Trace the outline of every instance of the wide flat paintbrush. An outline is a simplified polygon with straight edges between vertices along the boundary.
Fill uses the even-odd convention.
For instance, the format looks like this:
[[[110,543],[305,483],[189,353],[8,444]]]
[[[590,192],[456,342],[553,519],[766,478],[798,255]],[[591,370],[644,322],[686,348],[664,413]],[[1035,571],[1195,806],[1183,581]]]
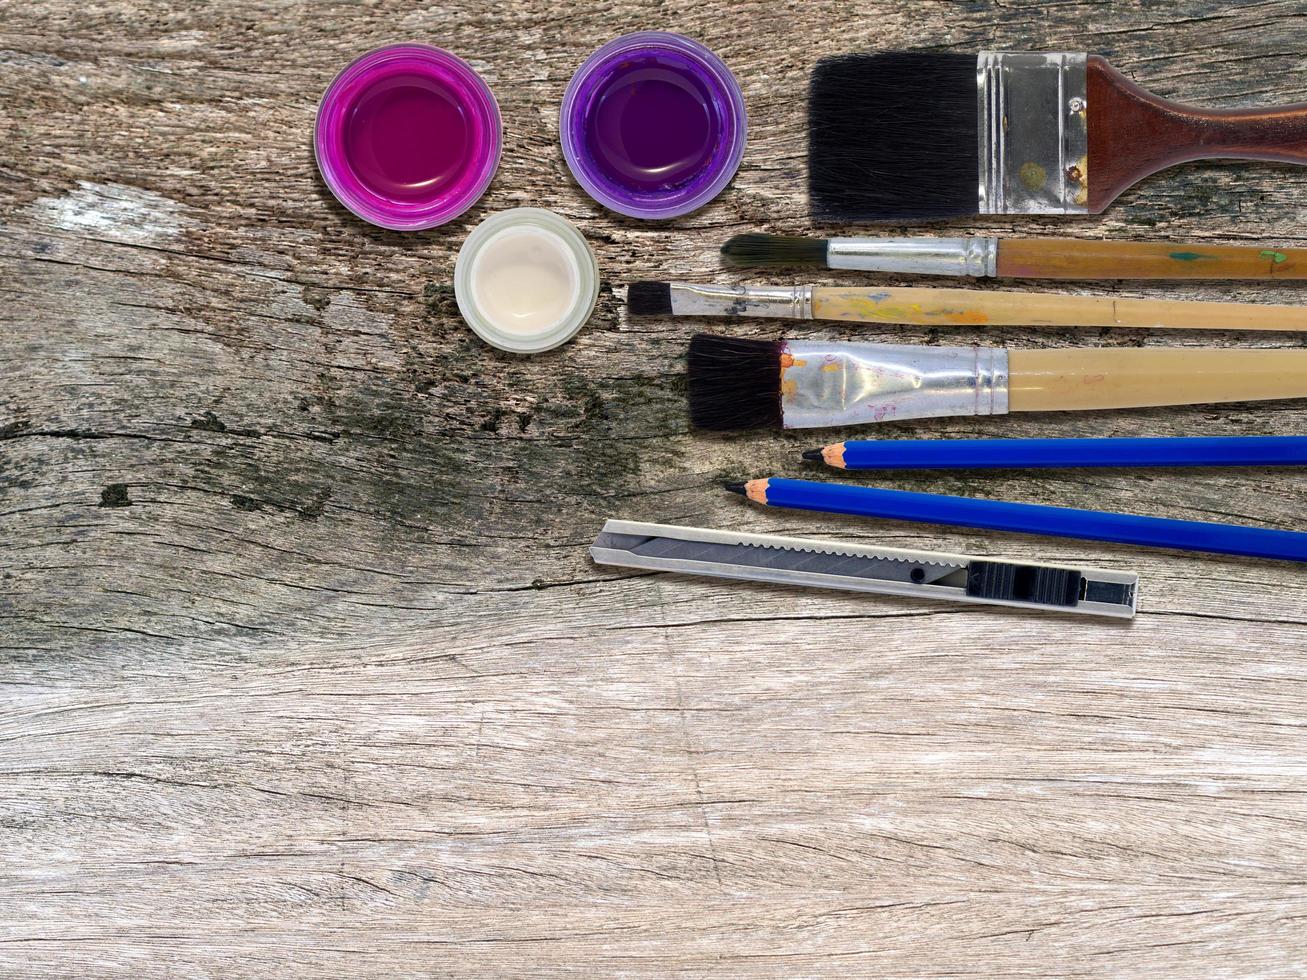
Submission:
[[[1227,329],[1284,331],[1307,331],[1307,307],[1146,299],[923,287],[863,287],[708,285],[637,281],[628,288],[628,310],[634,315],[767,317],[897,324],[994,326],[1021,325],[1040,327],[1102,326],[1159,329]]]
[[[694,426],[718,431],[768,427],[815,428],[927,417],[991,415],[1019,412],[1108,409],[1298,398],[1307,397],[1307,349],[1189,348],[1074,348],[1034,350],[781,340],[775,342],[700,334],[691,339],[687,361],[690,416]]]
[[[1307,249],[1231,245],[1067,239],[1014,239],[978,236],[941,238],[921,237],[838,237],[829,239],[749,233],[732,237],[720,248],[724,260],[730,265],[778,267],[811,266],[894,274],[1056,279],[1307,280]]]
[[[1095,54],[982,52],[977,55],[913,52],[844,55],[819,62],[812,75],[809,110],[809,173],[812,208],[819,217],[841,221],[941,218],[978,214],[1100,214],[1123,190],[1155,171],[1189,160],[1231,158],[1307,164],[1307,104],[1234,110],[1207,109],[1175,103],[1141,89]]]

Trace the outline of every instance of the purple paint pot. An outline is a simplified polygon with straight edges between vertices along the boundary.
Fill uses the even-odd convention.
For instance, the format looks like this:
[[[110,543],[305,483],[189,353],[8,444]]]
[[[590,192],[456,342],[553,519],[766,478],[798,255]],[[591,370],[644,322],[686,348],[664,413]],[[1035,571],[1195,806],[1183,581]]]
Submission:
[[[357,216],[376,225],[397,230],[418,230],[446,223],[461,214],[483,194],[497,169],[501,147],[501,120],[492,92],[468,64],[445,50],[421,44],[404,44],[374,50],[345,67],[326,90],[319,109],[314,139],[316,160],[326,183],[341,203]]]
[[[560,133],[564,157],[576,180],[596,201],[621,214],[644,219],[665,219],[691,212],[714,198],[734,176],[743,155],[747,133],[747,119],[740,86],[724,63],[702,44],[677,34],[653,31],[628,34],[603,45],[582,64],[566,87],[560,115]]]

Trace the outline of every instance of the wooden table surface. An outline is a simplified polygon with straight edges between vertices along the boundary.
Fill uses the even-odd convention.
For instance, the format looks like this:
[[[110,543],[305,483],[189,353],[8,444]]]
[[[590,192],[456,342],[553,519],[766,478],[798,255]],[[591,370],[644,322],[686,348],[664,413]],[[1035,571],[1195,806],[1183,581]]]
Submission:
[[[797,458],[812,434],[707,437],[687,431],[682,361],[692,322],[626,319],[623,286],[634,278],[724,278],[715,250],[742,230],[807,232],[803,120],[807,68],[826,53],[888,47],[1094,49],[1158,92],[1220,107],[1307,100],[1302,2],[870,2],[326,3],[0,2],[0,555],[0,973],[11,976],[680,974],[688,976],[1305,975],[1307,952],[1307,577],[1290,565],[755,510],[717,488],[722,479],[809,473]],[[1143,610],[1132,624],[617,572],[590,564],[586,547],[608,516],[1138,569]],[[668,224],[640,224],[604,212],[569,179],[557,142],[557,108],[568,77],[588,52],[613,35],[656,26],[702,38],[738,73],[751,117],[750,147],[734,184],[706,209]],[[366,226],[336,204],[316,174],[310,140],[317,99],[336,71],[366,49],[407,38],[441,44],[469,59],[497,92],[506,125],[503,163],[486,198],[450,226],[404,235]],[[580,225],[597,251],[604,277],[597,314],[573,344],[534,359],[500,355],[478,343],[458,318],[450,287],[455,251],[476,221],[518,204],[552,208]],[[1175,170],[1128,193],[1101,219],[963,224],[961,230],[1307,245],[1307,170],[1210,164]],[[1300,528],[1307,478],[1291,472],[887,474],[882,485]],[[1305,403],[885,424],[881,436],[1283,434],[1307,431]],[[1013,345],[1303,345],[1296,336],[885,329],[845,335]],[[1301,302],[1302,284],[1098,284],[1056,286],[1103,293]],[[778,324],[747,321],[739,333],[775,338]]]

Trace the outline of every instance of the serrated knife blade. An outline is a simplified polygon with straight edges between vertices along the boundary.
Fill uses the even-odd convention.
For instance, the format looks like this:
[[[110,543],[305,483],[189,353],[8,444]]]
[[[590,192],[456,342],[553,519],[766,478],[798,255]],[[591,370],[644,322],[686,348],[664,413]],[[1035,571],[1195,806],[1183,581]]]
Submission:
[[[637,555],[674,561],[693,561],[758,568],[904,582],[933,583],[963,569],[963,565],[868,554],[857,554],[821,547],[816,541],[811,549],[746,543],[725,543],[658,536],[612,535],[602,532],[593,547],[600,548],[618,547]]]

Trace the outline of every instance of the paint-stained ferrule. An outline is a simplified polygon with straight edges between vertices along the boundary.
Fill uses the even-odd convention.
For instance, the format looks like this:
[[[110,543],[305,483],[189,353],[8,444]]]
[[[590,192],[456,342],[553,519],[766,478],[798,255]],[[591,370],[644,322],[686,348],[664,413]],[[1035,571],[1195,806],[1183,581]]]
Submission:
[[[781,397],[784,428],[816,428],[915,418],[1006,414],[1008,410],[1008,352],[1004,348],[944,347],[790,340],[781,355]]]
[[[1088,213],[1088,143],[1086,81],[1086,55],[1079,53],[980,52],[977,63],[979,179],[979,212],[983,214],[1069,214]]]
[[[670,295],[673,314],[691,316],[725,316],[812,319],[812,287],[808,285],[789,287],[727,285],[701,285],[682,283],[670,283]]]
[[[927,238],[859,238],[831,238],[827,245],[827,267],[834,269],[856,270],[895,274],[992,277],[997,274],[998,238],[989,237]]]

